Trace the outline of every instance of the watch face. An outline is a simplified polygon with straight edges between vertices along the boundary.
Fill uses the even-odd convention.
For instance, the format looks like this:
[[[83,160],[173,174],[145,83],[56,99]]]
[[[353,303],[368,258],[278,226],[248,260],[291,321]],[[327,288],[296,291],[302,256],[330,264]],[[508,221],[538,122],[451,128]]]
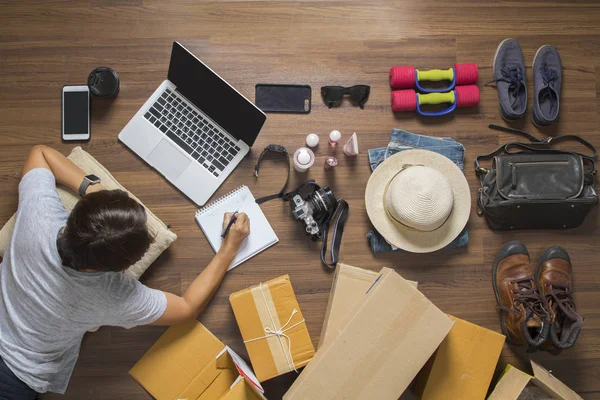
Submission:
[[[89,183],[95,184],[100,183],[101,180],[96,175],[91,174],[86,176],[86,178],[91,182]]]

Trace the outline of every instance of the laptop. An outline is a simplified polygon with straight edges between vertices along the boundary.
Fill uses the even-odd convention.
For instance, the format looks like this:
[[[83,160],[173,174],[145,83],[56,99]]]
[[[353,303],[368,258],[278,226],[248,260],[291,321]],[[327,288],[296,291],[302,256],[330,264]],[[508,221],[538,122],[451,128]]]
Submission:
[[[154,168],[199,206],[204,205],[248,152],[258,135],[266,119],[263,112],[179,43],[174,41],[168,73],[168,79],[161,84],[119,134],[119,140]]]

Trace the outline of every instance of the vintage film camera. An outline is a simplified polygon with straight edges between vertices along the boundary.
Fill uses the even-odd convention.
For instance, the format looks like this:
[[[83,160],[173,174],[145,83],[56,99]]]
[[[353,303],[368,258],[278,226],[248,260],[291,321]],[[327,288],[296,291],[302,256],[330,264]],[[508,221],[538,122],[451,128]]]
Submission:
[[[329,187],[321,188],[315,181],[308,181],[295,190],[288,193],[283,196],[283,201],[289,201],[291,205],[293,218],[304,223],[306,231],[313,241],[322,241],[321,254],[321,261],[326,265],[333,268],[337,264],[343,233],[345,223],[348,217],[349,207],[348,203],[342,199],[337,199]],[[328,251],[328,234],[330,227],[332,227],[331,243]],[[329,262],[327,256],[329,251]]]
[[[292,208],[292,214],[296,220],[300,220],[304,222],[306,231],[311,237],[312,241],[317,241],[323,238],[325,225],[331,220],[337,206],[337,200],[329,187],[324,188],[319,188],[303,197],[300,188],[293,192],[293,195],[290,200]]]

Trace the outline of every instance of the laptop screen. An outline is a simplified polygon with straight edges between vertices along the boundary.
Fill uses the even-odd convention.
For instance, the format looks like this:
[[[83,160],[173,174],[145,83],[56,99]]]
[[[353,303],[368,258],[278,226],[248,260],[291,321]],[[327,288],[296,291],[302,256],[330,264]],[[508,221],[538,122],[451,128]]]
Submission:
[[[174,41],[168,74],[168,79],[177,86],[177,90],[220,126],[237,139],[243,140],[248,146],[252,146],[266,119],[265,114],[208,67],[186,49],[178,43]]]

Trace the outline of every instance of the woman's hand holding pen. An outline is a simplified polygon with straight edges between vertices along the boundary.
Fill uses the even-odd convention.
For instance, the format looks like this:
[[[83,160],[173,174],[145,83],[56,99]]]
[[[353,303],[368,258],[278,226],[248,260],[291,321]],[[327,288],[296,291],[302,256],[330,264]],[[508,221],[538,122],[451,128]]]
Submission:
[[[230,227],[228,232],[222,240],[222,244],[219,252],[232,252],[233,254],[237,253],[240,248],[242,243],[248,236],[250,232],[250,222],[248,216],[244,213],[224,213],[223,230],[225,230],[229,224],[230,220],[235,217],[235,222]]]

